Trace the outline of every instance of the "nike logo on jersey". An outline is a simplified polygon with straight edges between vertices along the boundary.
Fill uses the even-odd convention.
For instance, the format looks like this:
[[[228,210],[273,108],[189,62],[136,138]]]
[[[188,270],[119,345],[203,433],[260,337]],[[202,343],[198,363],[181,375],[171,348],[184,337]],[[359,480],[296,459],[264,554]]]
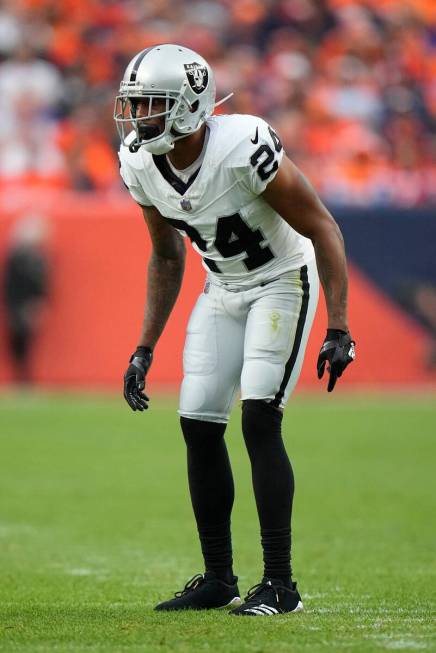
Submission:
[[[255,135],[254,139],[250,139],[253,144],[257,144],[258,142],[258,128],[257,126]]]

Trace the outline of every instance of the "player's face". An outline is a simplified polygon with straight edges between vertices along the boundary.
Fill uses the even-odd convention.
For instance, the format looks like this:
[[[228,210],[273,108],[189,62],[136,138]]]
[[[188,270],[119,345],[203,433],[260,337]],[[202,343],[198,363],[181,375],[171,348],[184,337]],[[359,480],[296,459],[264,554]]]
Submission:
[[[168,111],[166,98],[153,97],[152,99],[148,98],[139,98],[132,101],[133,108],[137,119],[142,119],[139,124],[139,129],[141,136],[147,139],[148,138],[154,137],[165,130],[165,113]]]
[[[166,110],[166,98],[158,98],[154,97],[150,102],[150,98],[140,98],[135,101],[136,109],[136,115],[138,118],[142,118],[150,116],[154,116],[158,114],[164,113]]]

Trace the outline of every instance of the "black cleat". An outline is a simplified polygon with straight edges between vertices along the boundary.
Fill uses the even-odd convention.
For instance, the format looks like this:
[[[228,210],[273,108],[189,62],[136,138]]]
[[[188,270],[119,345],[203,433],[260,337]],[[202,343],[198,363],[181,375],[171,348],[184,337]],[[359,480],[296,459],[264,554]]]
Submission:
[[[279,580],[264,578],[262,582],[250,589],[242,604],[238,607],[230,611],[230,614],[241,616],[271,616],[279,614],[302,611],[303,605],[301,598],[296,588],[296,582],[292,583],[292,589],[288,588]]]
[[[155,607],[155,610],[165,611],[190,609],[197,610],[220,608],[239,605],[241,601],[237,583],[237,577],[234,577],[234,584],[228,584],[217,578],[214,572],[208,571],[204,575],[198,574],[190,579],[183,590],[176,592],[174,598],[159,604]]]

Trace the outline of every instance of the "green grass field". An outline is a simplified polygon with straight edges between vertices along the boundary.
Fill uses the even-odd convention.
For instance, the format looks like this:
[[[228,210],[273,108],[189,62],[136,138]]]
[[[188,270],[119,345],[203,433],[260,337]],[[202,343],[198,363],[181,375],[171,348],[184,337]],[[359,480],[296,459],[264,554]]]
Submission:
[[[352,397],[337,392],[335,396],[294,398],[287,410],[284,429],[288,449],[294,465],[297,486],[294,514],[294,567],[306,612],[267,619],[237,619],[219,611],[171,615],[153,612],[153,605],[182,587],[189,577],[202,569],[187,490],[184,455],[174,400],[154,400],[148,414],[131,413],[120,397],[45,395],[4,395],[0,400],[0,652],[181,652],[254,653],[416,650],[436,651],[435,620],[436,511],[435,506],[436,403],[433,397]],[[239,411],[236,407],[227,435],[236,483],[234,526],[235,569],[243,592],[261,579],[261,558],[248,461],[239,432]]]

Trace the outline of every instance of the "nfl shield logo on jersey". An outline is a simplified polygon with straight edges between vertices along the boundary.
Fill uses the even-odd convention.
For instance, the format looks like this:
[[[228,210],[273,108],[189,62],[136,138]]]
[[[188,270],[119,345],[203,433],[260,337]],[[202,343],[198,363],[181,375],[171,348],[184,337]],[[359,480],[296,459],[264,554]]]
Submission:
[[[180,203],[181,207],[184,211],[190,211],[192,210],[192,206],[190,201],[189,200],[184,198],[185,199],[182,199]]]
[[[191,63],[193,64],[185,64],[184,66],[188,80],[190,86],[195,93],[199,94],[204,91],[208,84],[208,71],[206,67],[196,62]]]

